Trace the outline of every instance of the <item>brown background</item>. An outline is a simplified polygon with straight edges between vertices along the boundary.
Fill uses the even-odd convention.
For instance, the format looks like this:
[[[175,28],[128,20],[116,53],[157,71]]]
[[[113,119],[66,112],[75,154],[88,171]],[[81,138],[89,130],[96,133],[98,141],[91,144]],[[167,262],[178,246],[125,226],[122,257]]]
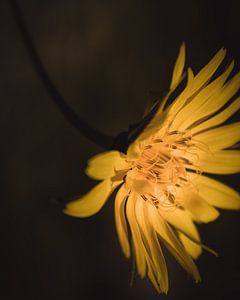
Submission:
[[[80,299],[160,299],[149,282],[136,277],[132,289],[130,283],[132,264],[123,257],[115,233],[113,211],[113,202],[109,201],[102,211],[94,217],[86,219],[76,219],[63,215],[55,198],[67,199],[85,192],[94,184],[84,174],[85,160],[102,150],[85,138],[67,123],[52,102],[34,70],[13,17],[8,1],[0,0],[0,99],[1,103],[0,118],[1,145],[0,149],[1,253],[1,285],[0,298],[4,300],[21,298],[38,300],[61,299],[73,300]],[[197,72],[222,45],[229,49],[229,57],[236,58],[236,65],[240,70],[240,50],[239,1],[227,1],[223,3],[211,1],[139,1],[21,0],[21,7],[39,52],[52,79],[69,104],[87,121],[104,132],[114,135],[127,129],[128,125],[139,120],[150,91],[164,92],[168,86],[172,68],[179,46],[183,40],[187,43],[188,63]],[[167,299],[234,299],[239,295],[240,269],[240,221],[238,212],[223,212],[220,218],[212,224],[199,226],[204,243],[221,253],[218,259],[205,252],[197,263],[203,278],[202,284],[195,285],[169,255],[167,255],[170,277],[170,291]],[[237,175],[221,178],[237,189]]]

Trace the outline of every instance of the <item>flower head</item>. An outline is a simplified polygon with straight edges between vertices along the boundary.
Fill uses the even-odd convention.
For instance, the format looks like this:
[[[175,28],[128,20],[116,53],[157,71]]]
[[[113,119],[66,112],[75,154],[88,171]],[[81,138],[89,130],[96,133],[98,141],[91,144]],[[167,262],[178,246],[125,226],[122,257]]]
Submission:
[[[142,277],[147,275],[159,293],[168,293],[168,277],[167,268],[162,250],[162,244],[166,247],[189,274],[197,281],[201,279],[194,261],[201,253],[203,248],[209,249],[202,245],[195,223],[207,223],[216,219],[220,215],[216,208],[227,209],[240,209],[240,201],[239,194],[231,188],[205,175],[205,173],[216,174],[230,174],[240,172],[240,151],[229,148],[240,140],[240,122],[226,125],[221,125],[240,108],[240,98],[232,99],[240,87],[240,73],[229,79],[228,78],[233,68],[233,61],[223,73],[214,79],[212,78],[227,53],[222,48],[213,58],[195,77],[192,70],[188,67],[186,85],[173,102],[167,106],[169,98],[184,79],[185,51],[184,43],[181,48],[174,68],[169,92],[160,104],[150,122],[128,148],[126,154],[116,151],[107,151],[90,159],[86,171],[89,177],[102,181],[83,197],[68,204],[65,209],[65,213],[76,217],[85,217],[93,215],[99,211],[114,190],[118,189],[115,199],[115,215],[116,227],[120,243],[124,254],[128,258],[134,252],[138,274]],[[132,239],[133,249],[130,249],[129,238]]]

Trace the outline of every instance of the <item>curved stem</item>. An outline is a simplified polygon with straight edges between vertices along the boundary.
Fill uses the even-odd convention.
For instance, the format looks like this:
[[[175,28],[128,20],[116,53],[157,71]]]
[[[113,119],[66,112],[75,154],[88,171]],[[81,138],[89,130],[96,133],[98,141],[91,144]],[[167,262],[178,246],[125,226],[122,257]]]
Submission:
[[[68,122],[77,129],[86,137],[90,140],[94,142],[98,145],[106,149],[110,149],[114,142],[114,138],[103,133],[93,128],[79,117],[74,111],[66,102],[58,91],[49,77],[47,72],[43,65],[43,64],[34,45],[21,12],[18,2],[15,0],[10,0],[10,2],[14,16],[23,40],[30,57],[33,63],[33,66],[35,70],[42,82],[48,92],[49,95],[63,115]]]

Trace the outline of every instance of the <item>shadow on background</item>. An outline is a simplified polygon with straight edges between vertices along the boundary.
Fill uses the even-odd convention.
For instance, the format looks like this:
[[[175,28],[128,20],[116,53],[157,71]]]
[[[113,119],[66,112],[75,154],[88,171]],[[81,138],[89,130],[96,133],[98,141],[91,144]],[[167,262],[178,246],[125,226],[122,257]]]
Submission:
[[[1,166],[0,170],[1,184],[1,272],[3,276],[0,299],[66,299],[70,300],[81,299],[160,299],[149,282],[136,277],[132,289],[130,283],[132,264],[123,257],[115,232],[112,200],[108,202],[103,210],[93,218],[77,219],[64,216],[55,198],[69,198],[86,192],[94,183],[83,174],[87,159],[102,150],[83,137],[67,123],[52,102],[34,71],[13,18],[8,1],[1,0],[0,5],[0,35],[1,39],[0,56],[0,98]],[[229,49],[229,58],[235,57],[238,70],[240,69],[240,45],[239,8],[238,1],[228,1],[224,4],[206,3],[202,1],[86,1],[71,0],[67,1],[47,0],[36,1],[22,0],[20,5],[39,52],[52,79],[69,104],[86,120],[93,126],[109,134],[115,135],[140,119],[150,91],[164,93],[168,87],[173,64],[182,40],[187,43],[187,62],[196,73],[222,45]],[[171,257],[167,255],[170,278],[170,291],[167,299],[224,299],[235,298],[239,293],[240,269],[239,212],[223,212],[220,218],[212,224],[199,226],[204,243],[220,252],[219,259],[204,253],[197,263],[203,278],[202,283],[196,285],[175,262]],[[237,189],[237,176],[229,176],[225,181]]]

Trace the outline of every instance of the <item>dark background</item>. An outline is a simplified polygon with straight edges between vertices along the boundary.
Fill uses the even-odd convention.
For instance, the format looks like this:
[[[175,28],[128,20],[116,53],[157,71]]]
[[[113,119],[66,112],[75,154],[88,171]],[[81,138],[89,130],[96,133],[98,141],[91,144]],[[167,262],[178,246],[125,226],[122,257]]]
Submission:
[[[0,125],[1,145],[0,149],[1,207],[1,286],[0,299],[59,299],[130,299],[134,300],[157,299],[165,297],[157,294],[149,282],[136,277],[132,289],[130,285],[132,263],[123,257],[114,229],[113,201],[109,201],[98,215],[85,219],[74,219],[63,214],[55,198],[67,199],[85,192],[95,184],[83,174],[87,159],[102,149],[86,139],[66,121],[53,103],[35,72],[16,25],[8,1],[0,0],[0,7]],[[52,79],[68,103],[90,124],[106,133],[114,135],[127,129],[128,125],[140,119],[150,91],[164,92],[168,86],[172,68],[180,45],[183,40],[187,43],[187,62],[196,73],[213,55],[222,46],[227,47],[230,58],[235,57],[237,69],[240,69],[240,48],[239,1],[210,2],[198,1],[130,1],[32,0],[21,0],[21,7],[37,48]],[[203,242],[219,252],[219,259],[205,252],[197,262],[203,279],[197,286],[167,253],[171,289],[166,299],[234,299],[239,295],[240,269],[240,226],[239,212],[224,211],[215,223],[199,226]],[[230,176],[222,180],[237,188],[237,176]]]

